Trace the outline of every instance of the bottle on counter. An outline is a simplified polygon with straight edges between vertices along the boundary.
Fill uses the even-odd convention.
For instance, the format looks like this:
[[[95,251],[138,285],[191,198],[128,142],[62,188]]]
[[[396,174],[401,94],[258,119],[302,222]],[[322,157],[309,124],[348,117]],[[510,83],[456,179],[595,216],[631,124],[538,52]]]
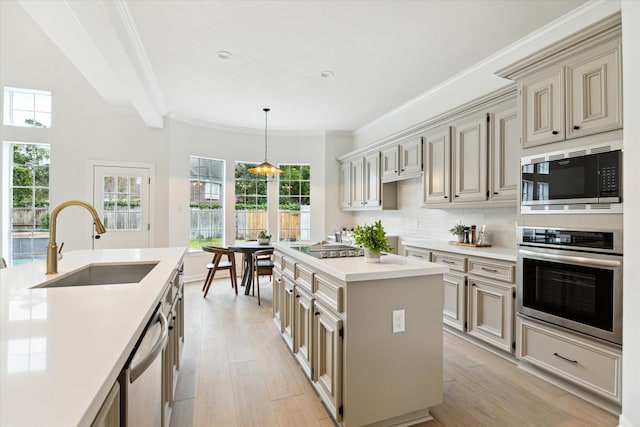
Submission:
[[[472,225],[471,228],[471,239],[470,243],[474,244],[477,243],[476,236],[476,225]]]
[[[464,227],[464,243],[470,243],[470,227]]]

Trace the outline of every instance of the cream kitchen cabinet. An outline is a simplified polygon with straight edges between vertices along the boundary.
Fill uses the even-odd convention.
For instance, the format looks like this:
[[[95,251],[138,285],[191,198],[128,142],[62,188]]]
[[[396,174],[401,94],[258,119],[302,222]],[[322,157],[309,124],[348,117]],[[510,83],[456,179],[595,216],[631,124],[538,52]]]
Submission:
[[[500,76],[515,80],[518,84],[518,100],[522,121],[522,147],[526,148],[585,136],[622,128],[622,56],[620,15],[606,19],[589,27],[582,32],[538,52],[498,72]]]
[[[455,203],[487,200],[487,173],[488,135],[487,131],[488,115],[485,113],[464,119],[453,123],[452,130],[452,187],[452,202]]]
[[[515,262],[496,260],[489,258],[473,257],[451,252],[433,251],[431,255],[431,261],[449,267],[449,272],[444,274],[443,287],[443,324],[474,337],[506,352],[513,352],[515,348]],[[407,254],[418,249],[410,248]]]
[[[466,257],[451,253],[432,252],[432,262],[450,267],[449,268],[449,273],[444,274],[443,283],[443,323],[463,332],[467,330],[467,279],[466,277],[467,265]]]
[[[519,317],[517,321],[520,343],[517,354],[518,359],[559,377],[600,397],[619,405],[621,401],[622,363],[622,352],[620,348],[587,338],[550,325]]]
[[[519,158],[520,154],[519,144],[520,132],[520,126],[516,108],[508,108],[507,110],[498,112],[492,115],[489,140],[489,154],[490,158],[489,167],[489,201],[516,201],[518,197],[518,186],[520,178]]]
[[[294,318],[295,314],[294,297],[294,289],[295,285],[292,279],[285,274],[282,275],[283,287],[283,292],[281,318],[282,326],[281,333],[290,350],[293,351],[294,345]]]
[[[515,348],[515,267],[513,263],[481,258],[469,257],[468,262],[468,334],[486,342],[507,352],[513,352]]]
[[[381,265],[361,268],[354,264],[364,264],[363,259],[318,259],[299,252],[285,244],[277,244],[275,252],[275,280],[282,280],[285,294],[283,305],[290,306],[293,320],[291,331],[285,325],[288,321],[276,322],[283,338],[334,420],[345,427],[367,425],[395,425],[428,417],[430,407],[441,402],[442,367],[442,329],[440,325],[442,268],[390,254],[382,275],[376,274]],[[400,307],[406,311],[407,329],[399,334],[393,334],[389,322],[391,313]],[[289,309],[283,306],[280,311],[280,318],[284,320]],[[293,347],[290,346],[289,333],[293,338]],[[402,360],[402,365],[393,361]]]
[[[342,209],[349,210],[381,208],[380,158],[379,152],[375,152],[347,161],[342,162],[340,167],[341,173],[341,188],[340,192],[341,196],[340,205]]]
[[[422,137],[418,136],[405,139],[396,144],[382,150],[381,155],[382,159],[381,178],[383,182],[394,181],[417,176],[422,173],[423,168],[422,141]]]
[[[475,206],[507,205],[516,203],[519,177],[519,124],[513,98],[452,121],[449,126],[439,127],[424,134],[424,158],[425,170],[423,184],[423,202],[425,207],[440,207]]]

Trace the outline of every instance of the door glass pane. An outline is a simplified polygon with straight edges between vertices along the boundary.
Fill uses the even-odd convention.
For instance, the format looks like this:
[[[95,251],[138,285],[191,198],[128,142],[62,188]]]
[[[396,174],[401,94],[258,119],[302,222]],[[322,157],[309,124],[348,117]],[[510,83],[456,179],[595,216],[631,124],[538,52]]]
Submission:
[[[141,216],[140,197],[142,177],[138,176],[106,176],[103,180],[103,221],[107,230],[131,231],[141,231]]]

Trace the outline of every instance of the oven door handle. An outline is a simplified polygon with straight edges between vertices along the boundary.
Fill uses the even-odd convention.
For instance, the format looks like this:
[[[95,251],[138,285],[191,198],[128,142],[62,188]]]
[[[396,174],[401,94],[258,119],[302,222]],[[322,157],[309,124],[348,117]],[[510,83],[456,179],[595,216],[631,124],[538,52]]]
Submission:
[[[519,252],[520,254],[536,258],[557,261],[571,262],[572,263],[601,267],[610,267],[615,268],[621,266],[621,262],[614,260],[606,260],[593,258],[573,256],[543,253],[525,250],[520,249]]]

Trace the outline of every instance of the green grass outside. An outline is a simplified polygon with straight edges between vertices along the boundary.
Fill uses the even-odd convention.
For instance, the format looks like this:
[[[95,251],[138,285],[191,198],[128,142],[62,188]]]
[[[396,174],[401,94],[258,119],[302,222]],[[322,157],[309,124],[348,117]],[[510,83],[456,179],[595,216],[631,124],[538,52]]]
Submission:
[[[190,240],[189,245],[189,247],[195,249],[199,249],[203,246],[223,246],[222,238],[211,238],[207,239],[194,239]]]

